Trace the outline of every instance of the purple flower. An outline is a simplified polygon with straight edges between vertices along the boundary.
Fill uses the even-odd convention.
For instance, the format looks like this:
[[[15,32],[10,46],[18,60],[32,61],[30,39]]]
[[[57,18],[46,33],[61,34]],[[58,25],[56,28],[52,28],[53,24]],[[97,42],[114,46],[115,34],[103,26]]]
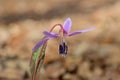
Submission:
[[[53,28],[49,31],[43,31],[43,33],[45,36],[45,38],[44,38],[37,43],[33,49],[33,51],[39,50],[37,49],[40,47],[50,39],[55,38],[60,38],[60,43],[59,50],[60,54],[67,54],[67,50],[68,50],[66,42],[64,38],[65,37],[73,36],[81,33],[90,31],[95,29],[95,27],[93,27],[83,30],[79,30],[72,33],[70,33],[71,28],[72,26],[72,22],[70,18],[67,18],[65,21],[63,27],[61,24],[57,24],[53,26]],[[58,27],[56,26],[60,26],[61,29],[60,29],[59,33],[56,33],[52,32],[55,27]]]

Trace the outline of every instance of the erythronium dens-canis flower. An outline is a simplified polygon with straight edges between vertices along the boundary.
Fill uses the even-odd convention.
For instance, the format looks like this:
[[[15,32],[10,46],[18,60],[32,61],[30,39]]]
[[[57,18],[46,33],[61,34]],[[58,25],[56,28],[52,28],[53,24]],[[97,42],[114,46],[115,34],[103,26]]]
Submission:
[[[47,44],[48,40],[52,39],[53,38],[58,38],[60,39],[59,50],[59,54],[64,55],[62,56],[66,56],[68,49],[67,42],[66,44],[65,37],[75,36],[73,35],[75,35],[90,31],[95,29],[95,27],[88,28],[83,30],[79,30],[71,33],[70,32],[72,26],[72,22],[70,18],[67,18],[62,26],[62,24],[56,24],[49,30],[51,31],[43,31],[44,37],[36,44],[32,50],[33,50],[30,63],[31,70],[32,76],[32,80],[35,80],[36,75],[39,71],[43,63],[43,62],[45,55],[45,51]],[[58,33],[53,32],[53,29],[54,31],[55,27],[58,27],[59,25],[60,29]]]

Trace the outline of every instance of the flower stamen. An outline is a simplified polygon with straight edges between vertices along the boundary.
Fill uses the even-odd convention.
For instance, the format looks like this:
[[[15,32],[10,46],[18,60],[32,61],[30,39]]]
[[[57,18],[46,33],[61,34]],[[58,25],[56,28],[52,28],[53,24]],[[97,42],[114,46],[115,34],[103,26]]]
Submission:
[[[60,39],[59,50],[59,54],[63,55],[64,56],[67,54],[68,48],[67,44],[64,38],[62,36]]]

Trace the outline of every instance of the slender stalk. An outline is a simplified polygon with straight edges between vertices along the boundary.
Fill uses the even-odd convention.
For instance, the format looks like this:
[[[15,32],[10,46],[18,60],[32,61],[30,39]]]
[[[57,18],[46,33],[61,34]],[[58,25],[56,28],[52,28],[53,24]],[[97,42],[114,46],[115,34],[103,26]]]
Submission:
[[[60,27],[62,31],[64,31],[63,26],[60,24],[55,24],[50,30],[51,33],[55,27],[59,26]]]

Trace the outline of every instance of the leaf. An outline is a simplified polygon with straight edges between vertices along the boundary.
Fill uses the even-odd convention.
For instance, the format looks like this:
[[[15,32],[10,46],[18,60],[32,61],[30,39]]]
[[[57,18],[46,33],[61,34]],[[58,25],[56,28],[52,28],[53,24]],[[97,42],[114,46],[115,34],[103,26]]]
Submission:
[[[36,63],[37,58],[40,53],[41,49],[40,47],[38,50],[32,53],[32,58],[30,64],[30,68],[32,76],[34,73],[34,71]]]
[[[35,75],[39,74],[41,68],[44,60],[45,54],[42,54],[36,65],[36,68]]]
[[[36,51],[32,53],[30,64],[30,69],[32,76],[32,80],[35,80],[36,76],[37,74],[38,76],[38,72],[39,73],[44,60],[46,47],[47,43],[44,44]]]
[[[36,69],[37,67],[37,75],[40,71],[40,69],[43,63],[45,55],[46,45],[48,44],[44,44],[41,55],[40,54],[38,58],[37,62],[38,60],[37,64]]]

